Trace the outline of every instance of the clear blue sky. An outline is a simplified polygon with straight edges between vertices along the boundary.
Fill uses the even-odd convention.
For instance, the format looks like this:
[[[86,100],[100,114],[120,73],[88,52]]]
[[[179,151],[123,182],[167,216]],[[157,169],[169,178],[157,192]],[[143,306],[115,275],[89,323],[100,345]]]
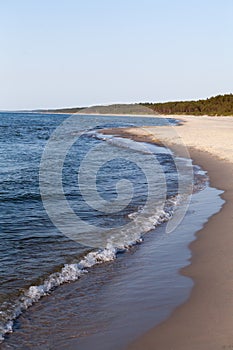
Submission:
[[[0,109],[20,109],[80,106],[118,102],[160,101],[204,98],[221,93],[233,92],[233,0],[75,0],[8,0],[0,2],[0,45],[1,49],[0,60]]]

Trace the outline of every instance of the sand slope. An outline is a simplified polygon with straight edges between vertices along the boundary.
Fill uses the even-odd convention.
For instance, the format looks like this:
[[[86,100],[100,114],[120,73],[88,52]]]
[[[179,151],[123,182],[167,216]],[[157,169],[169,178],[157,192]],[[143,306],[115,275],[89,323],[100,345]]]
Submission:
[[[188,301],[175,310],[168,320],[153,329],[128,348],[136,350],[149,349],[168,350],[210,350],[233,349],[233,117],[192,117],[188,116],[180,118],[185,123],[181,126],[169,127],[158,127],[132,128],[123,131],[127,134],[136,135],[142,139],[147,139],[149,133],[149,139],[156,141],[160,140],[179,152],[180,144],[185,143],[195,163],[200,165],[209,173],[211,185],[225,191],[222,196],[226,203],[218,214],[214,215],[197,235],[197,240],[191,243],[190,248],[192,252],[191,264],[180,272],[193,278],[195,284]]]

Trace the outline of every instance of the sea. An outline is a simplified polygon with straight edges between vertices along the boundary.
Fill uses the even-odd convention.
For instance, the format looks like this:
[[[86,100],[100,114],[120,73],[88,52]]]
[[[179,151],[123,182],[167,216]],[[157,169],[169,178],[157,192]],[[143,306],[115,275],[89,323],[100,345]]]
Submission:
[[[76,115],[42,113],[0,112],[0,272],[0,349],[92,349],[113,350],[124,349],[131,342],[167,318],[175,308],[189,298],[193,283],[191,279],[180,274],[179,270],[190,263],[191,254],[188,246],[195,238],[195,234],[214,213],[218,212],[223,204],[220,191],[210,187],[207,173],[188,157],[177,156],[165,145],[137,141],[114,134],[105,135],[103,129],[152,126],[173,126],[179,124],[179,120],[147,116]]]

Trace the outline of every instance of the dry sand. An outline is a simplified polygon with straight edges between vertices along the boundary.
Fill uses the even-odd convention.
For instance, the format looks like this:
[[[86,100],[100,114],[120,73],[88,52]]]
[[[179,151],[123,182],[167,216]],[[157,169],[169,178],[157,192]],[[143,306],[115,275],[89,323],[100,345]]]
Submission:
[[[183,125],[172,127],[152,127],[124,129],[123,134],[146,140],[149,132],[151,141],[161,141],[170,146],[176,151],[180,152],[182,142],[186,145],[194,162],[207,170],[213,187],[224,190],[222,198],[226,201],[221,211],[212,217],[196,235],[197,239],[190,244],[192,255],[191,264],[183,269],[181,273],[191,277],[194,281],[194,286],[187,302],[177,308],[168,319],[129,346],[131,350],[210,350],[233,349],[233,117],[193,117],[189,116],[179,118],[183,121]]]
[[[161,141],[171,146],[180,145],[181,143],[185,145],[189,148],[195,148],[199,150],[209,152],[213,155],[226,160],[233,162],[233,117],[210,117],[206,116],[198,117],[195,116],[179,117],[174,118],[180,120],[184,123],[179,126],[147,127],[112,129],[104,132],[107,133],[114,133],[129,137],[130,135],[135,139],[154,141],[160,143]]]

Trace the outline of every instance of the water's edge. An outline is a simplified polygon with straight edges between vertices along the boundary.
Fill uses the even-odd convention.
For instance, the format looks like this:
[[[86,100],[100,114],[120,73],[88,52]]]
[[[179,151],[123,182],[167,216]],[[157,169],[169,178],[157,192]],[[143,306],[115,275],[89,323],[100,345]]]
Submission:
[[[95,279],[91,268],[106,262],[98,271],[104,276],[109,267],[108,262],[112,262],[112,269],[118,271],[108,285],[102,287],[112,293],[104,293],[105,297],[101,305],[104,310],[112,312],[111,322],[101,330],[95,331],[87,337],[79,336],[75,338],[75,321],[72,329],[63,329],[62,339],[54,334],[53,344],[59,349],[64,348],[64,342],[67,333],[67,348],[74,348],[89,349],[91,344],[100,349],[118,349],[124,346],[135,338],[160,322],[164,321],[176,307],[187,299],[193,284],[191,280],[179,274],[179,270],[188,264],[190,253],[188,246],[195,238],[195,234],[213,214],[219,211],[223,202],[219,196],[221,192],[208,186],[201,191],[194,194],[186,217],[179,227],[169,236],[165,236],[163,222],[169,219],[169,217],[163,218],[156,229],[144,237],[144,244],[135,249],[128,249],[135,244],[142,242],[142,237],[125,248],[127,256],[117,254],[117,250],[109,246],[106,249],[88,253],[79,263],[66,265],[60,272],[50,276],[42,285],[30,287],[20,301],[20,306],[16,311],[14,319],[22,320],[21,330],[15,329],[15,334],[6,337],[5,346],[12,344],[18,335],[20,340],[27,317],[34,317],[38,321],[42,318],[35,315],[39,305],[45,307],[45,303],[40,301],[41,296],[46,296],[46,302],[52,303],[48,296],[51,292],[59,297],[60,291],[53,289],[63,283],[75,282],[67,286],[70,291],[77,284],[76,280],[85,275],[89,271],[90,279]],[[37,302],[37,306],[24,313],[20,318],[19,315],[35,302]],[[6,328],[6,333],[12,331],[13,321],[12,319]],[[35,341],[33,348],[37,348],[36,336],[41,334],[34,334],[30,339]],[[122,263],[127,265],[123,272],[119,267]],[[100,315],[99,321],[104,323],[104,317]],[[117,293],[113,290],[117,280]],[[77,296],[73,295],[75,302],[77,302]],[[70,309],[68,310],[67,322],[69,318]],[[98,325],[98,317],[94,320]],[[56,347],[50,344],[51,349]],[[124,262],[126,257],[129,262]],[[128,310],[125,315],[123,310]],[[119,293],[122,298],[119,300]],[[137,263],[140,268],[136,268]],[[72,307],[76,303],[72,302]],[[121,312],[119,314],[119,304]],[[23,348],[18,345],[18,349]],[[56,316],[53,321],[56,322]],[[143,295],[143,303],[141,300]]]

